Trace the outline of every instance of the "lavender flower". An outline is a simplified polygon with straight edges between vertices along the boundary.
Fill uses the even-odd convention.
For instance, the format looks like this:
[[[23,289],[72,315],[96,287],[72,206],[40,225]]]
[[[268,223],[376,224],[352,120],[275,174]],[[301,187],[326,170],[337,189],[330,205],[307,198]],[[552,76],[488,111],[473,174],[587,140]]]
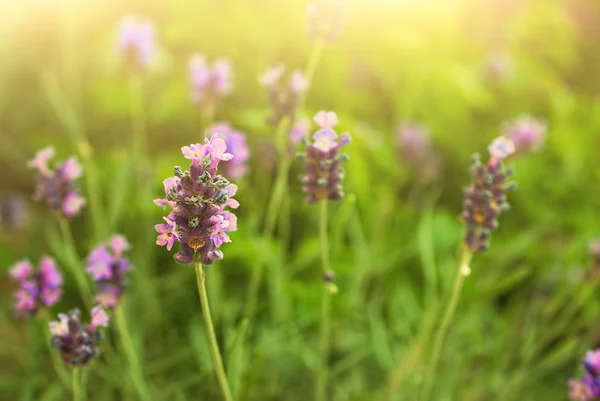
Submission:
[[[333,112],[320,111],[315,115],[314,120],[320,128],[313,136],[313,143],[308,145],[306,153],[300,155],[304,162],[306,173],[300,177],[307,203],[315,203],[321,200],[338,200],[344,197],[342,183],[344,172],[340,164],[348,159],[347,155],[340,152],[340,148],[350,142],[350,137],[346,132],[339,137],[332,127],[338,124],[337,115]]]
[[[246,175],[248,170],[247,161],[250,155],[249,150],[246,144],[246,139],[245,134],[234,129],[227,123],[218,123],[211,126],[208,131],[215,136],[224,140],[228,151],[233,155],[233,159],[225,165],[225,176],[234,179],[239,179]]]
[[[304,118],[295,122],[292,126],[290,133],[290,139],[293,144],[297,144],[299,142],[308,135],[309,131],[310,131],[311,125],[309,120]]]
[[[500,137],[493,141],[489,148],[491,158],[487,165],[482,164],[478,155],[473,155],[471,170],[473,181],[470,187],[466,189],[462,219],[466,225],[465,243],[471,252],[483,252],[489,248],[489,235],[499,227],[497,219],[501,212],[509,210],[510,206],[506,199],[506,193],[515,187],[514,183],[507,181],[512,174],[512,170],[503,166],[502,160],[515,151],[514,144],[509,138]]]
[[[520,153],[538,150],[544,142],[547,130],[547,126],[545,122],[530,116],[520,116],[504,124],[504,135],[507,137],[512,139],[515,145],[516,151]]]
[[[74,368],[88,365],[93,359],[99,355],[99,344],[102,338],[102,332],[98,328],[108,326],[109,318],[105,311],[99,306],[95,306],[91,312],[91,323],[88,325],[80,322],[81,312],[77,309],[73,309],[67,314],[58,314],[59,320],[54,322],[49,322],[49,328],[52,335],[52,344],[54,348],[58,349],[64,362],[69,366]]]
[[[397,132],[397,144],[402,156],[403,160],[410,164],[420,164],[432,154],[432,143],[429,131],[425,127],[418,123],[414,122],[405,122],[400,125]]]
[[[88,263],[87,270],[97,282],[98,290],[95,296],[95,300],[104,307],[110,309],[114,308],[118,305],[122,298],[128,285],[126,273],[133,268],[129,260],[125,258],[124,252],[129,250],[130,246],[125,237],[121,235],[115,235],[110,238],[107,245],[102,244],[92,251],[88,257]],[[110,251],[106,248],[108,244]]]
[[[54,170],[49,167],[48,163],[54,156],[54,150],[51,146],[38,151],[34,159],[28,162],[28,167],[36,169],[38,173],[36,190],[34,196],[35,201],[45,200],[50,207],[67,218],[77,215],[85,204],[85,199],[78,192],[73,182],[82,176],[82,168],[78,162],[72,157],[62,163]]]
[[[119,48],[127,64],[136,71],[142,71],[147,69],[151,66],[156,54],[156,44],[153,24],[149,21],[143,20],[133,16],[127,16],[123,18],[118,27]]]
[[[509,53],[502,51],[496,51],[489,54],[484,63],[483,70],[485,78],[492,83],[500,83],[509,78],[514,71],[515,67],[513,59]]]
[[[27,225],[29,217],[28,208],[26,202],[20,197],[16,196],[12,196],[0,201],[0,225],[10,230],[17,230],[22,228]]]
[[[260,84],[267,88],[268,94],[268,98],[272,112],[268,119],[268,123],[276,126],[283,118],[287,117],[291,122],[294,121],[296,113],[302,93],[306,91],[308,84],[307,78],[300,71],[294,71],[291,76],[288,87],[286,87],[280,83],[284,72],[283,66],[277,66],[267,70],[259,79]]]
[[[312,41],[317,41],[321,40],[327,43],[331,43],[339,37],[344,29],[346,8],[343,0],[316,0],[307,7],[308,21],[308,34]]]
[[[155,200],[155,204],[169,204],[172,208],[171,213],[164,218],[165,223],[156,225],[155,229],[159,233],[156,243],[170,250],[176,241],[181,244],[181,251],[173,256],[176,261],[183,264],[193,263],[195,256],[200,263],[207,265],[224,257],[219,248],[223,243],[232,241],[226,233],[237,230],[237,217],[225,209],[229,207],[236,209],[240,204],[233,198],[237,190],[237,186],[231,183],[224,177],[216,173],[219,162],[231,160],[234,156],[227,152],[227,147],[224,140],[214,135],[209,139],[205,139],[205,144],[193,144],[182,148],[182,152],[186,158],[192,160],[188,171],[184,171],[178,166],[174,168],[175,176],[170,182],[174,185],[169,187],[166,199]]]
[[[569,386],[571,389],[569,397],[574,400],[585,401],[595,399],[600,396],[600,350],[596,350],[594,351],[588,351],[583,366],[586,372],[586,373],[581,380],[569,380]]]
[[[193,102],[199,104],[205,102],[214,104],[222,96],[229,94],[233,88],[232,79],[232,67],[230,62],[225,59],[218,59],[210,67],[205,58],[204,54],[198,53],[192,56],[189,63],[189,71],[192,90],[191,95]]]
[[[20,284],[20,288],[14,293],[15,300],[14,309],[18,316],[34,315],[43,309],[51,306],[59,300],[61,295],[62,277],[57,268],[54,260],[49,257],[43,257],[37,270],[37,272],[28,260],[23,260],[18,262],[10,268],[9,273],[12,279]]]

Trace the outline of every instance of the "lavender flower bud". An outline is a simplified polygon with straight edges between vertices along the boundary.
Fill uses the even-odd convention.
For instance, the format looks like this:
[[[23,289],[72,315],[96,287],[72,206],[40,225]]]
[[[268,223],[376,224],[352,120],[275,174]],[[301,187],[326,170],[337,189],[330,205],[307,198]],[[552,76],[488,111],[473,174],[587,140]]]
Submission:
[[[108,327],[109,317],[100,306],[95,306],[91,312],[91,324],[87,324],[81,323],[81,312],[77,309],[73,309],[67,314],[58,314],[59,320],[54,322],[49,322],[49,328],[52,335],[52,343],[53,347],[59,350],[62,359],[68,366],[74,368],[88,365],[93,359],[99,355],[99,344],[102,337],[99,327]]]
[[[504,126],[504,135],[512,140],[515,144],[516,152],[521,153],[529,152],[538,150],[544,143],[547,130],[547,126],[545,122],[530,116],[522,116],[507,122]]]
[[[218,123],[211,126],[208,131],[211,133],[224,140],[228,151],[233,155],[233,159],[225,165],[225,169],[224,174],[233,179],[239,179],[246,175],[248,171],[247,161],[250,154],[249,149],[246,144],[246,139],[245,134],[234,129],[227,123]],[[223,180],[220,185],[224,187],[228,184],[227,180],[221,177]]]
[[[217,59],[211,67],[207,62],[204,54],[198,53],[192,56],[189,63],[189,72],[191,88],[191,98],[194,103],[199,104],[205,103],[216,104],[219,98],[230,93],[232,89],[233,85],[232,81],[233,75],[231,63],[225,59]]]
[[[95,301],[104,307],[110,309],[115,308],[120,302],[125,293],[128,283],[126,273],[133,268],[129,260],[125,258],[124,252],[129,250],[130,246],[125,237],[121,235],[114,235],[108,242],[108,244],[101,244],[91,252],[87,259],[87,270],[97,283],[97,291],[95,295]],[[107,248],[108,245],[110,252]]]
[[[220,161],[229,161],[235,156],[227,152],[227,146],[223,139],[214,135],[209,139],[205,139],[205,144],[193,144],[182,148],[183,155],[191,161],[189,171],[185,171],[181,178],[175,177],[165,180],[165,191],[174,195],[169,199],[156,199],[155,204],[163,206],[168,204],[171,208],[171,213],[163,218],[165,223],[154,226],[159,235],[156,243],[171,250],[176,241],[181,244],[181,251],[173,256],[178,263],[187,264],[193,263],[195,258],[202,264],[207,265],[222,258],[223,254],[218,249],[224,242],[232,242],[227,233],[237,230],[237,217],[225,209],[227,207],[236,208],[240,205],[233,197],[237,190],[237,186],[228,182],[225,178],[217,174],[217,168]]]
[[[35,315],[42,310],[51,306],[59,301],[62,291],[62,277],[53,259],[47,256],[42,258],[38,269],[36,270],[27,259],[18,262],[10,268],[9,273],[12,279],[20,284],[20,288],[14,293],[15,300],[14,309],[16,314],[20,316]]]
[[[62,163],[55,169],[50,168],[48,163],[54,156],[54,150],[51,146],[38,151],[34,159],[28,162],[28,167],[36,169],[38,173],[36,190],[34,194],[34,200],[38,201],[45,200],[48,205],[57,212],[68,218],[77,215],[85,204],[85,199],[80,194],[74,183],[74,181],[82,176],[82,168],[78,162],[72,157]]]
[[[276,66],[266,71],[259,79],[260,84],[266,87],[268,92],[268,99],[271,109],[272,114],[268,117],[267,122],[274,126],[278,125],[281,120],[286,117],[291,121],[294,121],[302,93],[306,91],[308,84],[306,77],[298,71],[295,71],[290,78],[290,82],[288,86],[282,85],[281,80],[284,70],[282,66]]]
[[[340,165],[344,158],[339,149],[344,145],[350,142],[350,136],[347,134],[343,134],[339,137],[332,127],[338,123],[337,116],[334,112],[319,111],[313,119],[321,127],[313,136],[314,142],[308,146],[306,153],[302,158],[305,167],[306,173],[300,177],[306,197],[306,203],[315,203],[323,199],[334,200],[338,200],[344,197],[342,182],[344,176],[344,172]]]
[[[596,350],[592,351],[588,351],[582,367],[585,369],[586,373],[581,380],[569,380],[569,386],[571,390],[569,394],[570,399],[584,401],[596,399],[596,397],[600,397],[600,350]]]
[[[470,187],[466,189],[462,219],[466,226],[465,243],[472,253],[482,252],[488,249],[490,233],[498,228],[498,216],[510,206],[506,201],[506,192],[511,189],[511,184],[508,180],[509,175],[501,160],[514,152],[514,146],[509,139],[502,137],[495,140],[489,148],[491,156],[490,161],[487,165],[482,164],[478,157],[472,157],[471,173],[473,181]]]
[[[153,24],[149,21],[143,20],[133,16],[127,16],[123,18],[118,27],[119,48],[126,63],[133,71],[144,71],[148,69],[154,60],[156,53],[156,44]]]

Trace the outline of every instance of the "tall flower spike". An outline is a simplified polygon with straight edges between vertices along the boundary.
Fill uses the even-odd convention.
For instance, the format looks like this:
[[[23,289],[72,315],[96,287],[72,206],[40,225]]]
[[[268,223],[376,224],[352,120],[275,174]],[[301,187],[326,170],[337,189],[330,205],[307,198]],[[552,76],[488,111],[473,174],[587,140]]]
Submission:
[[[121,235],[115,235],[109,239],[108,244],[101,244],[91,252],[87,259],[87,270],[97,282],[97,291],[95,295],[95,301],[104,307],[110,309],[115,308],[119,304],[123,297],[128,286],[128,280],[126,275],[132,268],[130,261],[124,257],[124,252],[131,248],[125,237]]]
[[[330,43],[336,40],[342,33],[345,24],[346,12],[346,8],[344,0],[315,0],[307,7],[308,23],[308,35],[312,41],[322,41],[326,43]]]
[[[91,312],[91,320],[90,324],[85,324],[81,322],[81,312],[77,309],[73,309],[67,314],[58,314],[59,320],[54,322],[49,322],[49,328],[52,335],[52,343],[53,347],[59,350],[61,357],[66,364],[73,368],[84,366],[89,364],[93,359],[99,355],[99,347],[102,337],[102,333],[99,328],[108,326],[109,320],[108,316],[100,306],[95,306]]]
[[[503,127],[505,136],[514,142],[516,152],[524,153],[538,150],[543,144],[545,140],[547,129],[547,125],[543,120],[528,116],[522,116],[506,122]]]
[[[248,171],[247,160],[250,154],[249,149],[246,144],[246,138],[245,134],[232,128],[228,123],[218,123],[211,126],[208,131],[212,135],[213,133],[216,137],[224,140],[228,151],[233,155],[233,159],[225,165],[224,175],[232,179],[239,179],[246,175],[247,171]]]
[[[348,156],[344,153],[340,153],[340,148],[351,141],[349,134],[343,134],[339,137],[332,127],[338,123],[336,113],[321,111],[315,115],[314,120],[321,128],[313,136],[313,142],[308,144],[306,153],[300,154],[305,166],[306,173],[300,177],[307,203],[315,203],[323,199],[338,200],[344,196],[342,184],[344,172],[340,164],[347,160]]]
[[[571,400],[586,401],[596,400],[600,395],[600,350],[588,351],[582,367],[586,372],[581,380],[570,380],[569,383],[570,391],[569,396]]]
[[[191,98],[194,103],[200,104],[204,103],[215,104],[219,98],[230,93],[233,86],[233,69],[230,61],[226,59],[219,59],[214,62],[211,67],[208,63],[204,55],[200,53],[196,53],[191,58],[189,62],[189,73],[191,88]]]
[[[222,243],[231,241],[227,233],[237,229],[236,219],[234,215],[225,209],[229,207],[235,208],[239,204],[232,198],[237,188],[224,177],[217,173],[219,162],[231,160],[234,156],[228,152],[225,141],[214,134],[202,144],[195,144],[181,148],[185,157],[192,160],[189,170],[184,171],[178,166],[174,168],[175,175],[179,180],[168,190],[167,199],[173,205],[171,213],[165,218],[166,224],[158,224],[154,227],[159,234],[156,243],[170,250],[175,242],[179,242],[182,250],[173,256],[176,261],[183,264],[193,264],[195,256],[204,266],[224,257],[219,248]],[[189,156],[192,148],[194,156]]]
[[[266,121],[270,124],[276,126],[282,119],[286,117],[292,122],[294,121],[301,96],[306,90],[308,86],[308,82],[305,76],[299,71],[294,71],[290,77],[289,85],[285,85],[280,82],[285,69],[281,66],[277,66],[269,69],[259,78],[259,82],[268,90],[268,99],[271,109],[271,114]]]
[[[62,277],[58,270],[54,260],[49,257],[43,257],[37,271],[28,260],[19,261],[9,269],[9,273],[12,279],[20,284],[20,288],[14,293],[15,300],[14,309],[16,314],[20,316],[34,315],[42,310],[55,304],[61,297]]]
[[[85,199],[80,195],[74,181],[82,176],[82,169],[79,163],[72,157],[60,164],[54,170],[49,166],[49,162],[54,155],[54,151],[52,147],[48,147],[37,152],[35,158],[27,163],[29,167],[37,170],[38,174],[36,190],[34,194],[34,200],[39,201],[44,200],[53,209],[57,212],[68,218],[77,215],[85,204]]]
[[[472,159],[471,172],[473,179],[471,186],[465,190],[465,198],[462,219],[466,226],[465,242],[471,253],[482,252],[488,249],[490,233],[498,228],[498,216],[504,211],[508,211],[510,207],[505,194],[516,186],[513,182],[508,182],[508,178],[512,175],[512,169],[506,168],[502,162],[504,158],[514,152],[514,146],[509,138],[500,137],[493,141],[489,148],[491,157],[487,165],[482,164],[478,155],[474,155]]]
[[[154,61],[156,54],[156,44],[153,24],[149,21],[143,20],[131,15],[123,18],[118,27],[119,48],[126,63],[135,71],[143,71],[148,69]]]

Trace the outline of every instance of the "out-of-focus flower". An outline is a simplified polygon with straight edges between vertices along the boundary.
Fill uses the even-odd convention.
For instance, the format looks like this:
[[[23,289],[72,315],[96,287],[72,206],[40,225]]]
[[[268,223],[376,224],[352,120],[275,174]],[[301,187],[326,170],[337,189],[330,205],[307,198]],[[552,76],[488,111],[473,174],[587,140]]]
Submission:
[[[72,157],[60,164],[53,170],[48,164],[54,155],[54,151],[52,147],[48,147],[37,152],[35,158],[28,162],[28,167],[38,170],[37,184],[33,199],[38,201],[45,200],[48,205],[57,212],[68,218],[78,214],[87,201],[79,193],[75,185],[75,181],[82,176],[82,169],[79,163]]]
[[[337,115],[333,112],[320,111],[315,115],[314,120],[320,128],[313,136],[313,142],[308,144],[306,152],[299,155],[304,163],[306,173],[300,177],[307,203],[315,203],[321,200],[338,200],[344,197],[342,182],[344,175],[344,171],[340,164],[349,158],[345,153],[340,153],[340,148],[350,142],[350,137],[346,132],[339,137],[333,128],[338,122]]]
[[[344,0],[315,0],[307,6],[308,24],[308,34],[312,41],[322,41],[326,43],[330,43],[337,39],[342,33],[345,23],[347,7]]]
[[[594,400],[598,397],[600,397],[600,350],[596,350],[588,352],[583,364],[586,373],[581,380],[570,380],[569,383],[570,390],[569,397],[574,400],[583,401],[589,401]]]
[[[224,140],[227,148],[227,151],[233,155],[233,158],[228,163],[224,165],[224,175],[232,179],[239,179],[246,175],[248,170],[247,161],[250,154],[249,149],[246,144],[246,138],[245,134],[232,128],[228,123],[216,123],[209,128],[209,134],[214,134],[216,137]]]
[[[412,165],[421,163],[431,155],[432,151],[432,143],[429,131],[421,124],[414,122],[403,122],[398,128],[396,137],[397,141],[397,145],[400,151],[403,160]]]
[[[158,224],[154,227],[159,234],[156,243],[170,250],[176,240],[181,244],[181,251],[173,256],[176,261],[183,264],[193,263],[195,258],[205,266],[223,258],[223,253],[218,249],[222,243],[231,241],[226,233],[237,230],[237,221],[235,215],[224,209],[228,207],[235,208],[240,204],[233,198],[237,189],[235,185],[230,183],[225,177],[217,174],[218,162],[231,160],[234,156],[227,152],[227,146],[223,139],[214,135],[209,139],[205,139],[205,144],[193,144],[182,148],[183,155],[192,161],[189,170],[184,171],[178,166],[174,168],[175,175],[178,179],[168,192],[167,199],[172,206],[171,214],[164,218],[167,224]]]
[[[302,139],[306,137],[310,131],[311,125],[310,121],[307,119],[302,119],[295,121],[290,131],[290,139],[293,144],[299,143]]]
[[[504,82],[512,75],[515,68],[514,64],[514,60],[509,53],[501,51],[497,51],[490,53],[484,62],[483,71],[485,78],[491,83],[496,84]]]
[[[154,27],[153,23],[130,15],[123,18],[118,26],[118,32],[119,48],[125,61],[130,67],[136,71],[143,71],[148,69],[153,62],[156,55],[156,45]]]
[[[189,72],[191,87],[191,97],[194,103],[200,104],[205,103],[215,104],[219,98],[230,93],[233,86],[233,71],[230,61],[226,59],[218,59],[210,66],[206,60],[206,58],[202,53],[197,53],[192,56],[189,62]]]
[[[538,150],[543,144],[545,140],[547,129],[547,125],[543,120],[528,116],[521,116],[507,122],[504,126],[504,135],[513,141],[517,152],[521,153]]]
[[[285,85],[281,83],[284,71],[283,66],[277,66],[269,69],[259,78],[259,83],[267,88],[269,102],[271,109],[271,114],[268,119],[268,123],[276,126],[283,118],[287,117],[292,122],[294,121],[301,96],[306,90],[308,86],[308,82],[305,76],[299,71],[294,71],[290,78],[289,85]]]
[[[101,306],[95,306],[91,312],[91,320],[90,324],[85,324],[81,322],[81,312],[77,309],[73,309],[67,314],[58,314],[59,320],[54,322],[49,322],[49,328],[52,335],[52,343],[53,347],[59,350],[62,360],[69,366],[74,368],[88,365],[93,359],[99,355],[99,344],[102,338],[102,333],[98,327],[108,327],[109,318]]]
[[[130,261],[125,257],[124,252],[129,250],[130,246],[125,237],[121,235],[115,235],[109,239],[108,244],[101,244],[91,252],[87,259],[87,270],[97,282],[98,289],[95,295],[95,300],[101,305],[106,308],[112,309],[118,305],[125,293],[128,283],[126,275],[132,268]]]
[[[62,277],[57,268],[54,260],[49,257],[43,257],[37,270],[36,270],[27,259],[18,262],[10,268],[9,273],[12,279],[20,284],[20,288],[14,293],[15,300],[14,309],[18,316],[34,315],[43,309],[51,306],[59,300],[61,295]]]
[[[27,225],[29,218],[29,212],[25,200],[17,196],[10,196],[0,201],[0,225],[5,228],[11,230],[17,230],[21,229]]]
[[[482,164],[478,155],[474,155],[472,159],[471,172],[473,179],[471,186],[465,190],[465,198],[462,219],[466,226],[465,243],[472,253],[482,252],[488,249],[490,233],[498,228],[498,216],[504,211],[508,211],[510,207],[505,194],[516,186],[513,182],[508,182],[508,178],[512,175],[512,170],[504,166],[503,159],[514,152],[514,145],[509,138],[500,137],[493,141],[489,148],[491,157],[487,165]]]

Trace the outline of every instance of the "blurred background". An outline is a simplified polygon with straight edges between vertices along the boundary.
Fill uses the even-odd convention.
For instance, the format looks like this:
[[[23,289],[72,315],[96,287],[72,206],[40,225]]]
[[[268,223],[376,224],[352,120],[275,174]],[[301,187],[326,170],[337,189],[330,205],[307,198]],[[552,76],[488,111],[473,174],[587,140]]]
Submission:
[[[349,0],[334,8],[330,16],[341,25],[339,36],[325,45],[299,115],[310,118],[321,109],[338,113],[340,132],[349,131],[354,140],[347,148],[345,199],[330,205],[329,235],[338,291],[333,300],[331,368],[329,395],[330,400],[414,400],[422,381],[436,327],[456,270],[456,257],[463,235],[460,217],[464,187],[468,186],[470,157],[503,133],[504,123],[522,115],[531,115],[547,124],[547,137],[541,149],[512,158],[518,189],[508,196],[513,209],[503,215],[488,251],[475,257],[443,352],[432,400],[567,400],[567,379],[581,374],[579,364],[586,350],[600,345],[598,271],[588,246],[600,233],[600,97],[600,2],[593,0]],[[164,213],[151,200],[163,196],[162,180],[172,175],[173,165],[184,165],[180,147],[203,140],[209,120],[190,96],[188,62],[193,53],[203,52],[209,60],[225,58],[232,63],[233,87],[216,105],[211,121],[225,121],[245,133],[250,152],[248,175],[238,181],[238,231],[231,234],[232,243],[223,246],[224,260],[206,268],[216,329],[238,400],[312,400],[321,289],[317,206],[306,205],[296,176],[302,172],[301,162],[294,162],[274,237],[261,237],[269,196],[279,163],[274,130],[266,121],[269,113],[268,95],[257,79],[268,67],[281,63],[288,71],[305,69],[315,45],[309,34],[308,2],[263,0],[196,1],[0,0],[0,398],[8,400],[62,400],[71,397],[54,373],[42,326],[36,318],[17,319],[11,308],[14,285],[6,272],[15,261],[27,257],[36,263],[43,254],[64,258],[58,226],[44,204],[31,201],[36,179],[26,164],[40,147],[54,145],[59,161],[75,154],[85,167],[81,188],[90,203],[71,224],[80,258],[113,233],[124,233],[132,244],[131,258],[135,266],[126,302],[129,327],[154,400],[220,399],[205,341],[193,269],[175,264],[170,253],[156,246],[154,228]],[[131,14],[153,22],[158,53],[153,65],[137,76],[148,164],[131,171],[132,103],[131,74],[118,47],[118,26],[123,17]],[[137,400],[123,361],[114,359],[102,358],[86,370],[89,400]],[[265,258],[263,244],[268,250],[265,272],[256,301],[256,313],[247,321],[248,286],[254,266]],[[407,124],[418,125],[428,137],[427,158],[415,158],[402,138]],[[72,277],[65,273],[64,299],[51,310],[52,314],[83,306]],[[105,341],[117,342],[111,329]]]

